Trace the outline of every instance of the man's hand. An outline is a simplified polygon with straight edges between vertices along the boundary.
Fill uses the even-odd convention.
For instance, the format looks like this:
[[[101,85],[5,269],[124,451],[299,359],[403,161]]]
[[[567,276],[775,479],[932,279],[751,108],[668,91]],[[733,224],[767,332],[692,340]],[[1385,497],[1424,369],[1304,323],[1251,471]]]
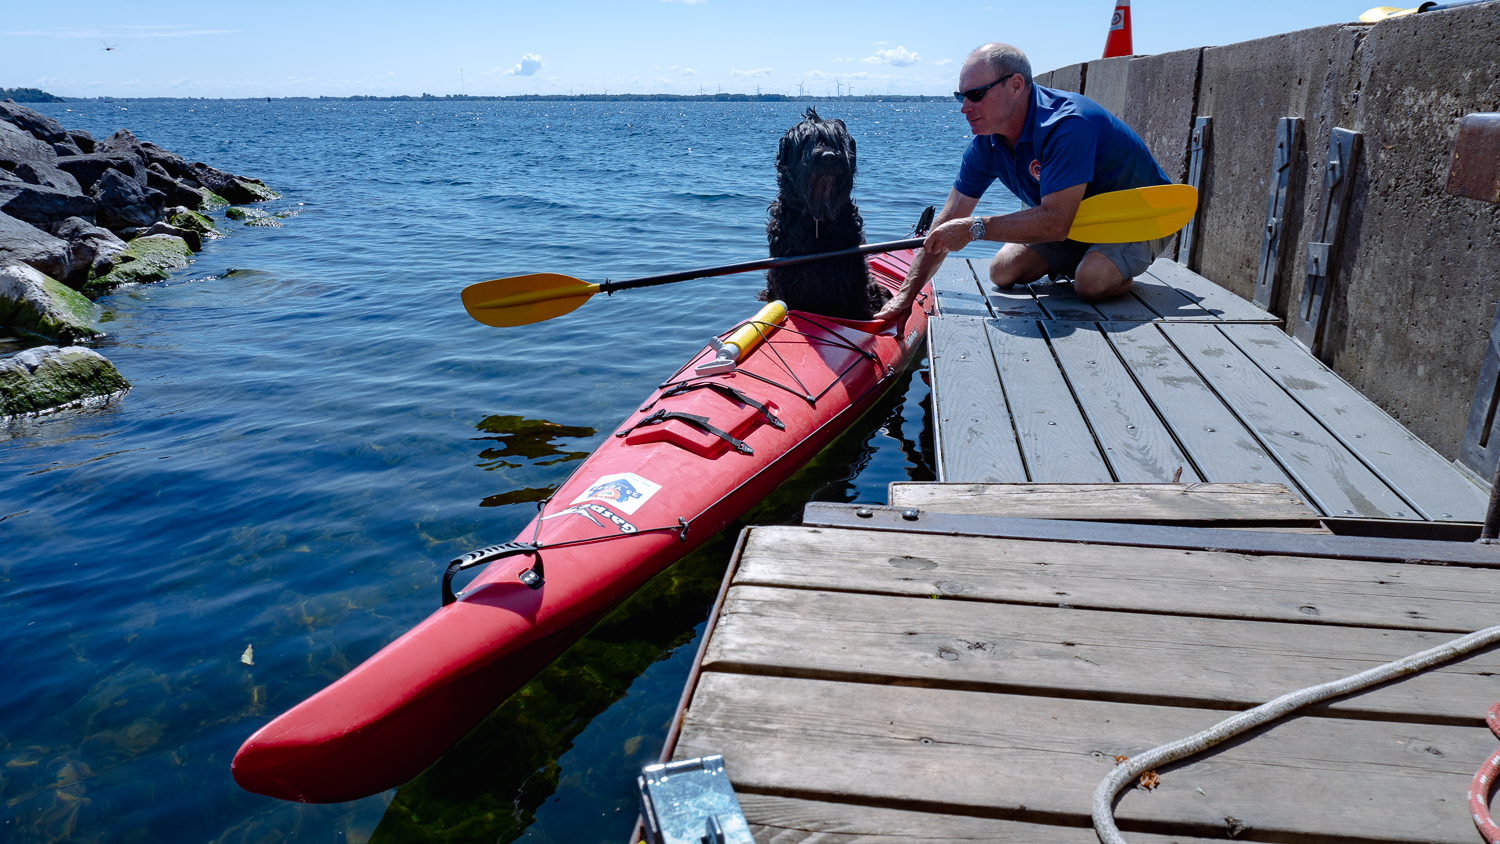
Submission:
[[[970,230],[974,220],[969,217],[961,217],[943,223],[933,228],[924,242],[923,249],[930,253],[941,254],[962,249],[973,241]]]

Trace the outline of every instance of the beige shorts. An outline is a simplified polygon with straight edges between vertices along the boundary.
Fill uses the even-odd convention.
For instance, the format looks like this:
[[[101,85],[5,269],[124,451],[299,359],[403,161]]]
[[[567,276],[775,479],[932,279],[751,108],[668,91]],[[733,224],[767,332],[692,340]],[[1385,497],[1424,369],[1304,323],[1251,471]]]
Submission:
[[[1105,244],[1091,244],[1067,240],[1060,242],[1052,242],[1026,245],[1047,263],[1049,279],[1056,281],[1060,278],[1073,278],[1077,268],[1086,254],[1090,252],[1098,252],[1111,260],[1125,279],[1135,278],[1145,272],[1162,248],[1162,240],[1127,243]]]

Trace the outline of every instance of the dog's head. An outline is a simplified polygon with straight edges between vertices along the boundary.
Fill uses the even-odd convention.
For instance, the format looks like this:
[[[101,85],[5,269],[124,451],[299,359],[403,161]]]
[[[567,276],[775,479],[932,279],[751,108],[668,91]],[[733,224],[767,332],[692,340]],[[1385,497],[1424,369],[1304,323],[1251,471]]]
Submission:
[[[833,219],[850,203],[856,166],[855,142],[842,120],[823,120],[813,108],[808,108],[803,120],[787,131],[780,141],[776,162],[779,192],[783,198],[794,198],[809,207],[814,217],[820,219]]]

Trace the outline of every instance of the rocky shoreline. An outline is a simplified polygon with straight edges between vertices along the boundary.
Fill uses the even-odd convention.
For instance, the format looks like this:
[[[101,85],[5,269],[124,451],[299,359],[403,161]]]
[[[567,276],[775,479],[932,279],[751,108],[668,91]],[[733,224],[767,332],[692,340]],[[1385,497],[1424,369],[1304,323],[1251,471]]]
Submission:
[[[232,219],[271,220],[263,211],[236,207],[280,198],[259,179],[231,174],[200,162],[191,162],[122,128],[102,141],[83,131],[66,129],[56,120],[10,100],[0,101],[0,330],[45,341],[73,343],[102,337],[92,300],[122,284],[159,281],[187,265],[205,241],[222,235],[206,212],[230,206]],[[72,405],[87,397],[122,393],[130,385],[101,354],[79,347],[39,346],[0,361],[0,419]]]

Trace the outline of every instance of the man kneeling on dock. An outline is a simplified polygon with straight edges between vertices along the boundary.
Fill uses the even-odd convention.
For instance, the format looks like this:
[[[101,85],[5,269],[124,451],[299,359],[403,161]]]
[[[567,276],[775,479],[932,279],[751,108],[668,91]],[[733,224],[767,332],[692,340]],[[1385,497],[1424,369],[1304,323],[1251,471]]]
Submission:
[[[904,313],[947,255],[979,239],[1004,243],[989,264],[989,278],[1000,290],[1041,278],[1071,276],[1080,299],[1095,301],[1123,296],[1156,256],[1153,242],[1118,244],[1086,244],[1066,239],[1081,201],[1096,194],[1170,183],[1141,140],[1124,122],[1084,95],[1033,85],[1030,63],[1022,51],[1008,44],[991,43],[972,51],[962,67],[956,96],[974,134],[953,187],[901,289],[875,317],[886,320]],[[970,216],[981,196],[997,177],[1028,207],[1018,212],[993,216]]]

